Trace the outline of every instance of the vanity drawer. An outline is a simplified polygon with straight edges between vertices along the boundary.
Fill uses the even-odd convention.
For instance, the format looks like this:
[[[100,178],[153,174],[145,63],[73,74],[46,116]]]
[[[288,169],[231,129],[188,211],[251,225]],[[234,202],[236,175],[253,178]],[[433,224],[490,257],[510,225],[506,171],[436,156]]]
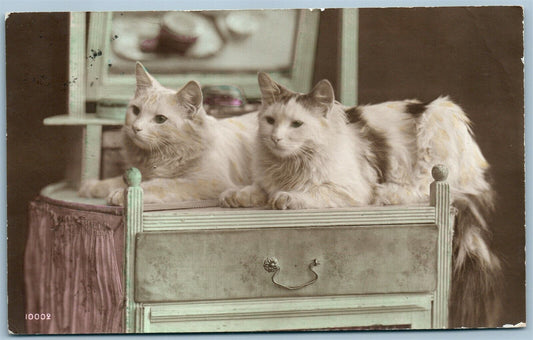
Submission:
[[[135,301],[140,302],[157,302],[305,296],[318,296],[431,292],[436,288],[437,265],[437,227],[433,225],[416,225],[335,226],[321,227],[212,229],[208,230],[184,230],[168,232],[145,232],[137,235],[135,261]],[[264,262],[266,258],[275,258],[280,268],[274,280],[281,285],[272,282],[274,272],[265,271]],[[312,282],[303,288],[291,290],[280,286],[300,286]],[[316,266],[311,265],[315,258],[320,263]]]

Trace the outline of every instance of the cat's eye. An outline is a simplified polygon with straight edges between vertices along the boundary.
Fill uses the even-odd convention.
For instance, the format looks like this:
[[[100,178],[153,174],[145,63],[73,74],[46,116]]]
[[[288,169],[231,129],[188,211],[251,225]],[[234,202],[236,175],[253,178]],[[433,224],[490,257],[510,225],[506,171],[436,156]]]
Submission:
[[[155,122],[159,124],[160,124],[164,123],[167,119],[167,117],[163,115],[156,115],[154,118]]]
[[[140,108],[134,105],[133,107],[132,105],[132,111],[134,115],[138,115],[140,112]]]
[[[296,128],[297,128],[303,125],[303,122],[299,120],[296,120],[291,123],[291,127]]]
[[[272,125],[273,123],[274,125],[275,120],[274,118],[270,116],[266,116],[265,119],[267,123]]]

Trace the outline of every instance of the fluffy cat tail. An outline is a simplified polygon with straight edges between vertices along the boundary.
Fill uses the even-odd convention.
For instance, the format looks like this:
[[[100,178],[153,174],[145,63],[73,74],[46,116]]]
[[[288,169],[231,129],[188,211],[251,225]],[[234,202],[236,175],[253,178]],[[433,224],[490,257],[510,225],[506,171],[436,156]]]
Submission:
[[[450,327],[497,327],[501,311],[501,295],[503,291],[503,278],[501,262],[490,248],[490,233],[486,225],[485,218],[492,211],[492,191],[480,195],[461,197],[454,197],[453,204],[457,211],[453,244],[453,269],[449,310],[449,321]]]
[[[441,162],[447,166],[449,171],[448,181],[450,188],[452,204],[457,210],[454,228],[453,249],[453,268],[451,290],[449,305],[449,327],[492,327],[499,326],[503,280],[502,267],[500,260],[490,247],[491,235],[489,219],[494,209],[494,193],[488,179],[489,166],[474,138],[468,117],[462,109],[447,97],[441,97],[427,104],[414,101],[407,103],[406,108],[415,121],[417,132],[416,142],[420,163],[423,168],[430,168],[434,163]],[[431,156],[427,160],[428,151]]]

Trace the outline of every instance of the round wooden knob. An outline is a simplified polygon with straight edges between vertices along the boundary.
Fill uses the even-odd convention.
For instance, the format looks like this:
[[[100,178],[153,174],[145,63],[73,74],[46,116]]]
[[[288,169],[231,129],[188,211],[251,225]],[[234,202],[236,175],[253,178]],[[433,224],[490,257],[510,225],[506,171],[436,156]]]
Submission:
[[[132,187],[136,187],[140,185],[141,181],[142,178],[141,173],[137,168],[133,167],[132,167],[128,169],[127,168],[125,175],[125,179],[128,186]]]
[[[432,169],[432,175],[435,181],[445,181],[447,178],[448,174],[448,170],[445,165],[439,164],[437,165],[435,165]]]

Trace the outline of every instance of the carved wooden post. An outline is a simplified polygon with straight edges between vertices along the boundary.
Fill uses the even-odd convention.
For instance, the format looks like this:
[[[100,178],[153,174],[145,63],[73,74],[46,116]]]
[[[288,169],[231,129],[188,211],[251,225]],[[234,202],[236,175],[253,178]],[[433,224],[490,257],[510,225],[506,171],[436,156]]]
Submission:
[[[135,241],[137,233],[142,232],[143,226],[142,213],[143,215],[143,191],[140,186],[141,180],[141,174],[139,170],[135,168],[131,168],[126,171],[125,178],[128,186],[124,192],[125,254],[124,276],[125,286],[125,318],[124,327],[126,333],[134,333],[138,331],[141,324],[140,319],[140,304],[135,302],[134,297],[134,288],[133,284],[134,280],[135,256]]]
[[[70,12],[70,28],[71,32],[69,40],[69,48],[70,52],[69,59],[69,80],[68,78],[69,100],[68,104],[69,110],[69,116],[72,118],[83,118],[85,115],[85,94],[86,86],[85,81],[86,67],[85,62],[86,58],[85,39],[79,39],[86,36],[86,13],[82,12]]]
[[[438,263],[437,267],[438,273],[438,278],[436,291],[434,299],[433,318],[433,328],[448,328],[448,303],[451,279],[453,226],[451,224],[450,197],[450,192],[449,185],[445,181],[448,175],[448,169],[443,165],[435,165],[432,170],[432,175],[435,181],[430,186],[430,204],[436,208],[436,223],[439,231],[438,240]]]
[[[341,71],[339,76],[340,92],[340,99],[344,105],[353,106],[357,104],[358,94],[357,82],[358,76],[358,49],[359,27],[359,18],[358,9],[354,8],[344,8],[341,13],[341,31],[342,39],[340,39],[340,45],[341,58],[340,56]]]
[[[102,125],[89,124],[83,127],[83,147],[82,151],[81,180],[94,179],[98,179],[100,171],[101,155]]]

